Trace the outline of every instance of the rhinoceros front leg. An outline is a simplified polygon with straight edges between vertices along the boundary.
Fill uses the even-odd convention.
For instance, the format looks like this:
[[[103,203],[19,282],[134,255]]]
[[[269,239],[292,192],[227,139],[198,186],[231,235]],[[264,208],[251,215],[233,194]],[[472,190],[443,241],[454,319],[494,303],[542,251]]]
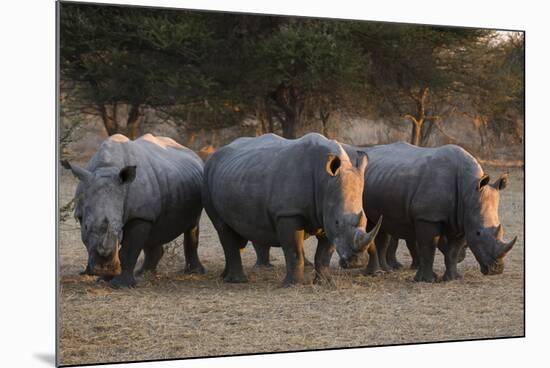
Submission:
[[[224,281],[230,283],[244,283],[249,281],[243,270],[240,250],[246,245],[247,240],[242,237],[238,234],[225,223],[218,223],[216,227],[224,251],[225,259],[225,268],[221,275]]]
[[[418,247],[419,264],[419,268],[414,278],[415,281],[424,282],[434,282],[437,280],[437,276],[433,270],[433,266],[436,247],[439,241],[441,234],[441,230],[439,224],[421,221],[417,221],[415,225],[415,229]]]
[[[378,257],[378,253],[375,244],[371,244],[367,249],[368,253],[368,260],[367,267],[363,270],[363,274],[365,275],[372,276],[382,273],[379,262]],[[380,232],[379,235],[377,236],[380,236]]]
[[[327,237],[323,235],[324,236],[318,236],[318,243],[315,255],[315,274],[314,283],[331,282],[332,280],[329,269],[331,259],[335,249],[335,246],[329,241]]]
[[[198,249],[199,233],[199,226],[198,224],[184,232],[184,248],[185,260],[186,264],[184,269],[184,273],[191,274],[204,274],[205,270],[203,266],[200,261],[197,250]]]
[[[443,239],[444,244],[440,244],[439,248],[444,254],[444,258],[445,262],[446,270],[443,276],[443,281],[449,281],[459,279],[463,277],[457,270],[457,265],[460,261],[464,259],[465,253],[465,243],[463,239],[457,239],[449,240]]]
[[[130,220],[124,227],[124,234],[120,251],[120,257],[122,272],[110,280],[110,285],[116,288],[133,287],[135,286],[136,282],[134,278],[134,269],[140,253],[143,249],[148,240],[152,224],[149,222],[141,220]]]
[[[257,258],[255,265],[257,267],[262,267],[271,268],[274,266],[270,262],[270,254],[271,246],[266,246],[257,244],[253,242],[253,246],[255,250]],[[304,267],[312,267],[314,264],[305,257],[304,258]]]
[[[377,275],[384,272],[382,271],[390,270],[390,268],[387,264],[386,259],[387,244],[389,239],[389,234],[380,229],[374,243],[375,244],[370,245],[368,249],[369,260],[366,268],[362,273],[370,276]],[[366,231],[371,231],[368,227]]]
[[[303,246],[304,240],[304,230],[301,222],[299,219],[292,217],[283,217],[277,220],[277,231],[278,237],[284,252],[287,273],[282,285],[285,287],[297,284],[302,284],[304,281],[304,250]]]
[[[391,240],[391,236],[385,232],[382,236],[378,235],[375,240],[376,247],[378,255],[378,259],[381,269],[386,272],[390,272],[394,270],[387,262],[387,253],[389,244]]]
[[[88,257],[88,261],[86,267],[84,271],[79,272],[79,275],[95,275],[92,268],[91,263],[90,257]]]

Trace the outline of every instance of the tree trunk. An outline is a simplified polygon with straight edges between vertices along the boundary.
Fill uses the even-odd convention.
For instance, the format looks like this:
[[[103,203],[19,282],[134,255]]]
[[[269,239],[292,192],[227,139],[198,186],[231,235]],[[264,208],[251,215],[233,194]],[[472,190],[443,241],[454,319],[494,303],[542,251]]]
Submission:
[[[139,110],[140,105],[136,103],[137,104],[131,104],[128,116],[127,123],[127,135],[129,139],[133,140],[138,137],[140,133],[140,129]]]
[[[282,133],[284,138],[290,139],[294,139],[296,138],[295,125],[295,120],[293,116],[287,116],[287,118],[282,121]]]
[[[273,117],[269,106],[267,106],[266,113],[266,117],[268,124],[268,132],[270,133],[274,133],[274,126]]]
[[[421,131],[424,120],[415,120],[417,121],[412,121],[412,131],[411,144],[418,146],[420,146]]]
[[[296,127],[300,120],[302,112],[303,112],[304,104],[298,96],[298,91],[291,85],[287,85],[282,83],[278,86],[277,90],[270,94],[277,107],[281,110],[282,114],[276,111],[274,111],[282,125],[283,137],[291,139],[296,138]]]
[[[266,133],[267,129],[266,122],[266,108],[265,104],[263,100],[258,98],[256,103],[256,107],[255,111],[256,119],[260,124],[259,129],[257,126],[256,131],[256,136],[262,135],[262,134]]]
[[[420,145],[425,147],[427,143],[433,129],[434,125],[435,125],[433,120],[426,120],[423,125],[421,132]]]
[[[120,133],[119,127],[115,117],[114,114],[109,114],[107,110],[107,107],[103,104],[99,104],[98,106],[103,123],[108,135],[110,136],[115,134]],[[116,103],[113,107],[113,111],[117,110],[116,109]]]
[[[270,101],[269,97],[265,97],[263,102],[264,116],[267,123],[267,132],[272,133],[274,133],[274,126],[272,113],[270,105]]]
[[[321,121],[322,127],[322,132],[325,137],[330,138],[329,134],[328,125],[330,114],[329,112],[323,112],[323,110],[321,108],[319,111],[319,117]]]
[[[424,137],[422,135],[422,129],[424,124],[426,120],[438,119],[438,117],[427,116],[426,111],[428,103],[429,89],[427,86],[419,91],[418,97],[411,93],[411,98],[415,101],[417,109],[416,116],[408,115],[404,116],[411,120],[412,125],[411,140],[411,144],[418,146],[420,146],[422,141],[427,141],[430,131],[427,131]]]

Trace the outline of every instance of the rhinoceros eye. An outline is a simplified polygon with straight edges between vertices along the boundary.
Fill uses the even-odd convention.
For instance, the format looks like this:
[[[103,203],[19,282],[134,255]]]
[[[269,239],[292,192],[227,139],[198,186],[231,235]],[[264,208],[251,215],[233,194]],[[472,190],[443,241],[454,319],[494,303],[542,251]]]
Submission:
[[[478,231],[476,231],[476,235],[479,236],[481,235],[481,233],[478,229]]]

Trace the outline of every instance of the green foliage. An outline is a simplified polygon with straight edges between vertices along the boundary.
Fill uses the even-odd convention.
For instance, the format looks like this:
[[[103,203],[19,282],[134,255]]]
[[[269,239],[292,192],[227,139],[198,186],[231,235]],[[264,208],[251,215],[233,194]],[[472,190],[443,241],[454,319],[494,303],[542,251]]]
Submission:
[[[369,71],[369,82],[372,87],[370,96],[375,98],[386,107],[385,113],[390,113],[401,115],[414,112],[416,101],[410,96],[416,96],[424,88],[429,88],[432,96],[445,96],[459,84],[470,84],[472,80],[464,67],[463,55],[469,53],[472,46],[477,44],[480,39],[491,33],[486,30],[450,28],[445,27],[403,24],[391,24],[359,22],[354,22],[352,26],[354,38],[368,60],[371,67]]]
[[[463,104],[466,100],[485,116],[498,117],[523,108],[523,37],[515,34],[504,40],[494,31],[417,25],[199,12],[61,3],[61,75],[63,79],[83,83],[88,87],[77,89],[80,99],[98,107],[120,103],[158,108],[193,127],[217,127],[237,124],[246,116],[269,110],[291,134],[295,126],[319,114],[326,119],[331,111],[342,108],[354,114],[367,109],[388,117],[415,114],[422,90],[429,89],[429,110],[436,110],[441,105]]]
[[[266,91],[273,91],[282,83],[294,86],[310,94],[326,90],[326,86],[333,86],[338,83],[352,83],[356,81],[356,77],[361,76],[362,62],[360,55],[356,52],[353,44],[347,39],[344,24],[340,21],[334,21],[311,19],[296,19],[285,24],[267,37],[261,39],[254,45],[256,50],[255,57],[258,68],[254,71]]]
[[[140,103],[152,106],[172,104],[198,98],[213,84],[211,77],[201,72],[200,66],[207,55],[209,48],[208,42],[209,32],[201,14],[139,8],[129,8],[63,3],[61,7],[61,70],[63,78],[89,83],[91,88],[88,98],[97,103]]]

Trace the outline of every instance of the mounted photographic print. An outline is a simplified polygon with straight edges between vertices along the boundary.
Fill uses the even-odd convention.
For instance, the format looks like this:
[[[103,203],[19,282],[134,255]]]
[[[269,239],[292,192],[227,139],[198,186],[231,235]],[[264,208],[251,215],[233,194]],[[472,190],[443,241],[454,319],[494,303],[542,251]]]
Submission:
[[[255,354],[524,336],[524,32],[520,31],[146,7],[64,2],[58,2],[58,136],[57,364],[61,366]]]

